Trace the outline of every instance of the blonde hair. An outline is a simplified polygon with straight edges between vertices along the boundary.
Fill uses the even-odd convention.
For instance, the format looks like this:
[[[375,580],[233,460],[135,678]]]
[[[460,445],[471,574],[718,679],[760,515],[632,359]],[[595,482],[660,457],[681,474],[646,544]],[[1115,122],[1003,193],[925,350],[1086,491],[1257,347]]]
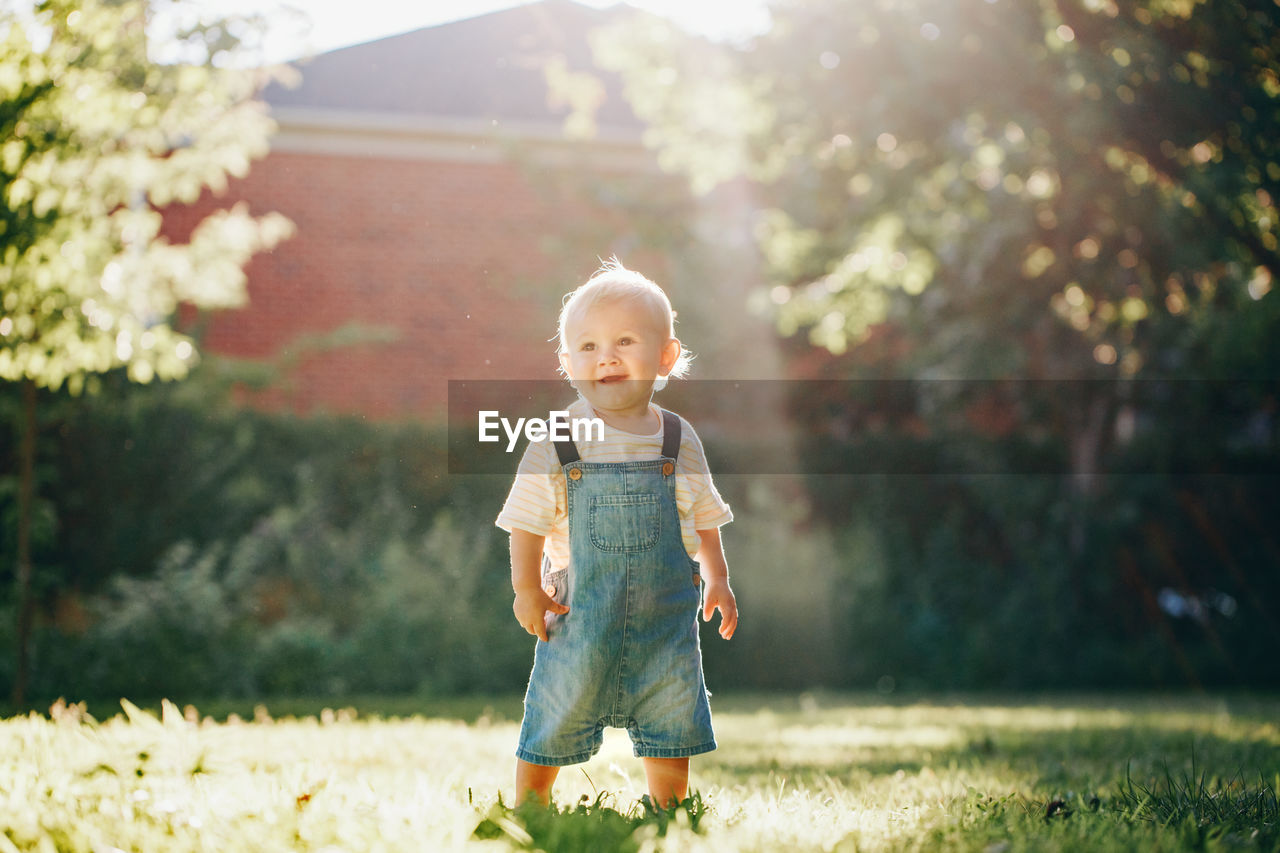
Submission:
[[[556,338],[558,354],[568,352],[565,336],[569,322],[582,316],[595,305],[607,302],[634,300],[640,302],[666,332],[668,338],[675,338],[674,326],[676,315],[666,294],[658,285],[643,275],[627,268],[615,257],[611,257],[582,285],[565,295],[558,321]],[[687,374],[693,354],[681,344],[680,353],[669,374],[669,378],[681,378]],[[660,388],[664,383],[665,377],[659,377],[656,387]]]

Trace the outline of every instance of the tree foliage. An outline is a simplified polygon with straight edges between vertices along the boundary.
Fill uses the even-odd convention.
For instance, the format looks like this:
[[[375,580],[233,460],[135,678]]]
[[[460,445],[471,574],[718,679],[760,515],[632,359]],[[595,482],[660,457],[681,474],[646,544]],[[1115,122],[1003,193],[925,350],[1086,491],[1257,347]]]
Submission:
[[[1246,311],[1276,319],[1275,297],[1266,298],[1279,269],[1280,186],[1280,6],[1267,0],[906,0],[855,2],[776,2],[772,30],[746,45],[717,46],[687,38],[652,18],[599,44],[604,61],[628,74],[633,105],[654,127],[651,138],[667,166],[686,171],[702,190],[739,177],[752,181],[761,209],[756,228],[771,287],[765,299],[784,333],[804,332],[812,343],[840,354],[889,321],[912,338],[912,358],[903,365],[953,376],[1075,377],[1237,371],[1245,367],[1227,352]]]
[[[798,390],[790,403],[801,456],[824,475],[809,481],[816,512],[847,545],[836,571],[852,600],[845,645],[862,684],[881,671],[930,683],[1135,683],[1146,678],[1203,685],[1231,677],[1271,684],[1277,671],[1253,638],[1277,631],[1276,541],[1261,522],[1278,506],[1272,478],[1280,456],[1278,406],[1280,276],[1280,4],[1267,0],[775,0],[772,28],[749,42],[713,45],[648,16],[599,35],[596,56],[627,79],[627,93],[664,168],[685,174],[712,206],[735,194],[748,195],[765,282],[755,300],[790,340],[791,376],[908,381],[812,383],[828,396]],[[869,469],[888,477],[825,476]]]
[[[144,0],[41,0],[30,19],[6,5],[0,19],[0,379],[22,383],[23,397],[16,512],[17,662],[13,697],[22,706],[28,680],[28,650],[34,622],[32,536],[37,487],[37,386],[78,392],[99,383],[101,374],[122,367],[135,382],[185,377],[197,355],[193,340],[174,325],[181,302],[200,308],[232,307],[245,299],[243,265],[254,252],[271,247],[288,234],[292,224],[276,213],[254,219],[243,205],[210,214],[195,228],[188,243],[175,245],[162,236],[162,209],[173,202],[192,203],[206,190],[224,190],[229,176],[244,176],[253,157],[264,155],[272,123],[253,95],[264,82],[263,75],[218,66],[236,43],[225,26],[200,24],[177,36],[191,59],[170,63],[155,62],[149,29],[150,5]]]
[[[161,236],[162,208],[172,203],[192,203],[206,190],[221,191],[230,177],[244,176],[252,159],[264,155],[273,123],[253,94],[264,83],[263,74],[214,65],[228,45],[204,31],[188,32],[191,61],[166,65],[152,60],[147,28],[148,6],[142,2],[44,0],[30,20],[9,9],[0,14],[0,295],[0,378],[80,391],[96,375],[123,366],[134,381],[183,377],[197,358],[194,342],[171,323],[179,303],[212,308],[239,305],[245,298],[243,266],[251,255],[287,237],[291,224],[277,213],[254,218],[243,205],[213,213],[198,226],[187,244],[173,244]]]

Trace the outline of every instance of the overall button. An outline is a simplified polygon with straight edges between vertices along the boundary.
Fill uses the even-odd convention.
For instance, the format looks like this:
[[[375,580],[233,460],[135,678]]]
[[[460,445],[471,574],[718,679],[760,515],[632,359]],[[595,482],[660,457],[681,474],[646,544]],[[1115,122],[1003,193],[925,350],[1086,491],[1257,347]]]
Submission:
[[[582,470],[578,468],[573,468],[568,472],[568,476],[573,480],[576,481],[582,478]]]
[[[673,473],[674,469],[674,464],[670,462],[665,462],[662,468],[662,472],[664,476],[669,476]]]

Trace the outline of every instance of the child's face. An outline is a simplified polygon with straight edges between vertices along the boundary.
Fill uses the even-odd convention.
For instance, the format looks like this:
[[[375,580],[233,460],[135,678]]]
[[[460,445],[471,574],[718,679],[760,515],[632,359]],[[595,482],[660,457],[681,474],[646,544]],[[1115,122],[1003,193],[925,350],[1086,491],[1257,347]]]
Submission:
[[[560,354],[562,366],[581,394],[598,410],[618,411],[647,409],[655,377],[669,374],[680,353],[680,344],[647,306],[635,299],[598,302],[581,315],[567,322],[565,340],[566,351]]]

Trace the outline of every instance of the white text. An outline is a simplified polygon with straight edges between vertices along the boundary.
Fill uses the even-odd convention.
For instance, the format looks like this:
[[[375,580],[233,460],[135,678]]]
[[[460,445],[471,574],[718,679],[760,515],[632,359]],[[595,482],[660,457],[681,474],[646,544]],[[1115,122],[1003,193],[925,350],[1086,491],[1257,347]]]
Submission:
[[[521,433],[530,441],[594,441],[603,440],[604,424],[600,418],[571,418],[566,410],[548,412],[548,419],[534,418],[517,418],[514,424],[495,410],[481,410],[478,414],[478,440],[483,443],[500,441],[499,426],[508,439],[506,452],[512,452]]]

